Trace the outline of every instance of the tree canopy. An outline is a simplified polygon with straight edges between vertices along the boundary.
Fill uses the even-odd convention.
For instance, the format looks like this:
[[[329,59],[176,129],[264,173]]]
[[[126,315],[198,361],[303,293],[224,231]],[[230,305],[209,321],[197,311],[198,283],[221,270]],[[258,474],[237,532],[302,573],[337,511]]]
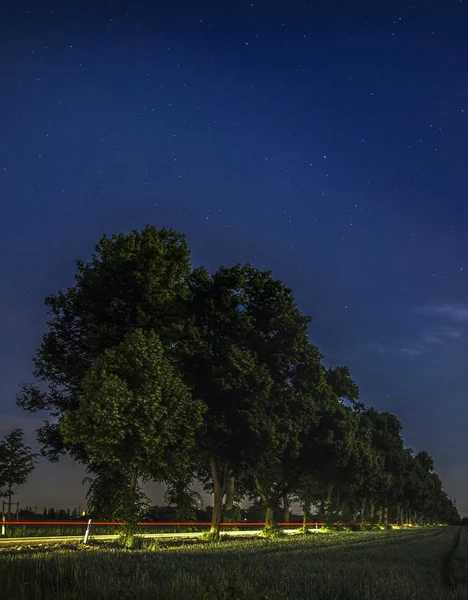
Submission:
[[[268,528],[273,526],[274,511],[282,501],[286,513],[290,497],[299,499],[307,515],[314,504],[325,518],[385,522],[394,521],[456,520],[457,510],[445,493],[430,456],[423,451],[415,455],[403,443],[398,417],[359,402],[359,389],[346,366],[325,368],[323,355],[309,340],[311,318],[301,312],[290,289],[270,273],[249,265],[221,266],[211,274],[204,268],[191,269],[185,237],[173,231],[147,226],[143,230],[101,238],[89,262],[78,261],[74,286],[45,298],[50,317],[47,331],[34,359],[35,382],[24,387],[17,403],[28,411],[49,411],[52,419],[37,432],[43,454],[55,461],[65,452],[87,466],[91,484],[87,499],[98,513],[135,515],[144,500],[137,481],[152,480],[168,482],[170,503],[180,504],[180,514],[193,514],[193,497],[189,484],[196,476],[214,496],[211,536],[219,537],[223,498],[230,513],[234,498],[243,495],[262,499]]]
[[[82,444],[90,460],[97,465],[107,464],[109,471],[128,472],[131,482],[131,489],[135,490],[139,478],[161,481],[182,476],[190,469],[195,445],[195,433],[203,421],[204,405],[199,401],[193,400],[191,394],[165,355],[158,335],[151,331],[147,332],[137,329],[128,333],[120,344],[107,350],[95,360],[91,368],[83,378],[75,407],[59,417],[59,429],[66,444]]]

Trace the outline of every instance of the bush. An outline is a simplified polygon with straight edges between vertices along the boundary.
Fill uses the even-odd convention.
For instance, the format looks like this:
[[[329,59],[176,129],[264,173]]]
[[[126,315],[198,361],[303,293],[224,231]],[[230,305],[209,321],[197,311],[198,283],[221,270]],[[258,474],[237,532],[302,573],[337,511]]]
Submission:
[[[281,537],[285,537],[287,534],[282,529],[277,526],[273,526],[273,527],[267,529],[263,529],[258,535],[258,537],[260,537],[270,539],[275,539]]]
[[[137,523],[126,523],[120,530],[116,541],[117,545],[123,548],[130,549],[135,549],[139,542],[137,541],[142,538],[137,538],[135,535],[138,529]]]
[[[298,534],[300,534],[307,535],[311,533],[311,528],[309,527],[303,527],[303,526],[298,529]]]

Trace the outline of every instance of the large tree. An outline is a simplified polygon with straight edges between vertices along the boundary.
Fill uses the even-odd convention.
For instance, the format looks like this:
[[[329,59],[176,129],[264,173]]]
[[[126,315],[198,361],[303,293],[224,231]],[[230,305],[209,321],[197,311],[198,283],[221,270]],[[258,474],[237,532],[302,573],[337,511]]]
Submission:
[[[178,521],[195,521],[197,512],[197,503],[201,498],[199,493],[191,488],[193,477],[189,474],[189,476],[181,477],[177,480],[168,483],[167,489],[165,493],[164,498],[168,505],[175,507],[175,519]]]
[[[128,333],[120,344],[107,350],[93,362],[92,367],[83,378],[74,408],[59,418],[59,428],[66,444],[82,444],[90,460],[99,465],[108,465],[109,471],[127,474],[129,482],[128,517],[137,516],[138,503],[132,501],[138,494],[138,479],[164,481],[184,476],[192,465],[195,442],[195,433],[201,424],[205,405],[195,400],[166,356],[158,335],[154,331],[137,330]],[[132,506],[135,510],[132,516]]]
[[[299,374],[302,369],[310,369],[310,348],[307,335],[308,319],[297,307],[291,292],[279,281],[273,279],[270,272],[262,272],[249,265],[231,267],[222,267],[211,276],[203,269],[195,270],[190,278],[192,327],[192,336],[188,345],[184,367],[186,380],[192,388],[195,396],[203,400],[208,408],[204,425],[198,436],[201,476],[209,474],[214,493],[212,536],[218,536],[222,504],[227,482],[233,477],[255,467],[275,460],[271,449],[285,448],[301,426],[300,421],[305,415],[297,409],[305,401],[299,386],[306,386],[306,378]]]
[[[303,433],[301,437],[301,445],[297,460],[297,468],[289,470],[293,474],[292,489],[302,506],[306,518],[312,504],[320,503],[323,512],[322,517],[327,515],[331,517],[334,511],[338,511],[341,499],[347,492],[354,473],[354,465],[357,457],[358,423],[353,409],[343,401],[353,404],[358,399],[359,391],[346,366],[326,371],[325,378],[326,385],[317,408],[317,417]]]
[[[141,231],[103,237],[97,245],[89,262],[78,261],[74,286],[47,297],[45,301],[49,314],[48,328],[34,359],[35,382],[24,387],[17,403],[30,412],[49,411],[54,420],[77,408],[83,380],[89,372],[94,362],[104,351],[121,343],[128,332],[137,328],[156,332],[166,353],[173,361],[177,361],[178,342],[184,320],[183,312],[187,296],[186,279],[190,273],[189,252],[184,236],[173,231],[147,226]],[[65,442],[56,422],[46,422],[37,434],[44,453],[50,460],[58,460],[60,455],[67,452],[76,460],[88,464],[89,458],[82,443]]]
[[[380,458],[382,466],[379,476],[375,481],[375,489],[369,489],[369,497],[371,509],[371,521],[374,517],[374,509],[378,507],[380,522],[388,523],[388,509],[390,505],[397,503],[402,484],[401,477],[406,460],[403,440],[401,436],[402,425],[398,418],[391,413],[386,412],[382,413],[373,408],[368,408],[364,414],[369,420],[372,433],[372,449]]]
[[[30,447],[25,445],[23,441],[23,430],[18,427],[3,437],[5,438],[0,442],[0,495],[5,495],[8,499],[8,518],[11,518],[11,509],[12,497],[17,487],[24,484],[33,470],[38,455],[32,451]]]
[[[252,492],[260,496],[266,508],[265,529],[269,531],[274,525],[274,516],[281,499],[284,507],[288,505],[288,495],[297,487],[299,478],[304,471],[302,452],[308,432],[317,425],[320,415],[331,399],[331,389],[326,380],[324,367],[321,362],[322,356],[316,347],[310,344],[306,338],[294,351],[288,368],[283,372],[274,370],[272,374],[275,380],[271,395],[273,435],[264,435],[264,450],[259,460],[250,470],[252,477]]]

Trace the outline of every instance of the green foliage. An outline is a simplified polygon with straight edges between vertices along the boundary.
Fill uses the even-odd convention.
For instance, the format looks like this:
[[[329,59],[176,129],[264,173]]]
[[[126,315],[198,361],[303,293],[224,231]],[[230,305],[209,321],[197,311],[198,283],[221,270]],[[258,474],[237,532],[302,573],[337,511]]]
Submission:
[[[75,409],[79,401],[83,380],[103,352],[122,343],[128,333],[136,329],[157,332],[163,346],[172,360],[176,360],[181,329],[184,322],[183,308],[187,297],[186,278],[190,273],[189,253],[184,236],[169,230],[147,226],[140,232],[135,230],[130,233],[103,237],[97,245],[90,263],[78,262],[74,286],[45,299],[49,314],[48,331],[44,336],[34,360],[35,383],[25,386],[17,401],[20,406],[30,411],[49,411],[53,417],[60,417]],[[51,460],[57,460],[62,453],[69,452],[73,458],[87,464],[89,459],[82,444],[74,442],[65,442],[57,424],[46,422],[37,435],[44,454]],[[110,390],[117,383],[109,381]]]
[[[90,478],[88,501],[93,514],[134,522],[146,503],[139,484],[146,480],[169,481],[168,501],[177,507],[177,519],[193,519],[195,497],[189,485],[195,475],[214,496],[212,539],[218,539],[224,492],[235,480],[236,490],[229,489],[229,506],[243,496],[260,499],[270,518],[285,497],[298,499],[307,517],[314,504],[328,521],[399,523],[460,522],[457,508],[444,492],[430,456],[425,451],[415,455],[404,446],[399,418],[359,403],[359,389],[346,366],[325,369],[320,351],[309,341],[310,318],[300,311],[290,290],[269,273],[247,265],[220,268],[211,275],[203,268],[191,270],[185,237],[173,231],[147,226],[142,230],[101,239],[90,262],[78,262],[74,287],[48,297],[49,326],[34,360],[36,382],[24,388],[17,402],[28,411],[49,411],[55,422],[46,422],[37,435],[45,455],[53,461],[65,452],[86,465]]]
[[[232,523],[239,522],[241,519],[241,509],[239,505],[238,504],[234,504],[231,510],[227,510],[224,506],[223,509],[223,517],[225,521],[234,522]]]
[[[134,524],[128,523],[122,527],[115,542],[118,547],[127,550],[153,551],[160,548],[160,541],[157,539],[145,538],[138,534],[138,527]]]
[[[287,535],[284,530],[279,527],[275,525],[274,526],[266,528],[259,532],[258,537],[262,538],[271,539],[283,538]]]
[[[159,337],[153,332],[136,330],[127,334],[122,343],[106,351],[94,361],[93,366],[83,379],[76,407],[59,418],[59,428],[66,443],[83,445],[88,457],[97,465],[103,465],[120,480],[126,475],[130,483],[119,487],[116,491],[120,496],[127,490],[129,506],[138,506],[137,477],[159,480],[186,473],[191,463],[195,440],[195,431],[201,424],[204,407],[201,403],[193,400],[189,392],[165,356]],[[102,488],[103,477],[98,477],[92,493],[94,498]],[[104,473],[104,481],[109,484],[109,478]]]
[[[308,370],[308,378],[299,374],[309,366],[310,352],[301,364],[298,359],[304,354],[303,346],[307,347],[307,325],[309,321],[296,307],[291,292],[280,282],[273,280],[270,273],[258,271],[249,265],[230,268],[222,267],[211,276],[203,268],[194,271],[190,280],[191,301],[189,311],[193,318],[193,328],[184,365],[186,376],[195,396],[201,398],[208,407],[204,424],[198,435],[198,442],[206,461],[200,465],[201,476],[207,479],[208,464],[215,497],[215,515],[220,515],[223,492],[229,476],[240,475],[255,478],[262,466],[275,462],[278,454],[295,445],[302,421],[313,411],[301,412],[300,406],[311,408],[311,399],[305,395],[307,384],[312,385],[312,369]]]
[[[197,507],[196,503],[201,497],[199,493],[192,490],[190,486],[192,482],[190,477],[186,477],[174,482],[169,482],[164,497],[169,506],[176,506],[176,511],[175,516],[177,521],[188,521],[195,520]]]
[[[298,534],[303,535],[308,535],[312,534],[310,527],[306,527],[302,526],[298,529]]]
[[[182,472],[189,466],[196,428],[202,423],[203,405],[193,399],[165,356],[162,345],[156,333],[136,330],[129,333],[119,345],[106,351],[98,358],[83,379],[76,408],[59,418],[59,427],[66,443],[83,444],[89,457],[97,464],[107,464],[116,469],[127,468],[145,476],[161,479],[173,473]]]
[[[27,480],[34,468],[38,454],[34,453],[30,447],[25,445],[23,441],[23,432],[21,428],[16,428],[8,434],[6,434],[0,444],[0,496],[8,496],[11,505],[11,498],[17,487],[23,485]],[[11,510],[9,507],[9,514]]]
[[[123,548],[128,549],[136,549],[138,545],[138,541],[136,537],[135,538],[136,529],[134,526],[126,524],[128,525],[123,526],[121,530],[118,535],[116,542],[117,545]]]
[[[92,465],[89,469],[92,475],[85,478],[84,482],[90,484],[87,494],[88,512],[95,519],[135,523],[148,506],[148,499],[137,482],[132,483],[132,474],[127,470],[112,470],[109,465]]]

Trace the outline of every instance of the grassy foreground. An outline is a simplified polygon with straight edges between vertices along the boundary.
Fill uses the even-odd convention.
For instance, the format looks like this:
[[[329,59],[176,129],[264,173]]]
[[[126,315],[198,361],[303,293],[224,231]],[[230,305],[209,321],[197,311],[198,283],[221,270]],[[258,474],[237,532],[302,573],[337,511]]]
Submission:
[[[319,533],[275,539],[226,540],[217,544],[202,543],[155,545],[153,549],[127,551],[112,545],[76,545],[23,549],[6,548],[0,551],[0,587],[3,597],[13,600],[70,600],[123,598],[127,599],[202,600],[295,600],[312,598],[318,600],[445,600],[466,599],[468,595],[468,532],[464,528],[449,527],[410,530],[328,533]]]

